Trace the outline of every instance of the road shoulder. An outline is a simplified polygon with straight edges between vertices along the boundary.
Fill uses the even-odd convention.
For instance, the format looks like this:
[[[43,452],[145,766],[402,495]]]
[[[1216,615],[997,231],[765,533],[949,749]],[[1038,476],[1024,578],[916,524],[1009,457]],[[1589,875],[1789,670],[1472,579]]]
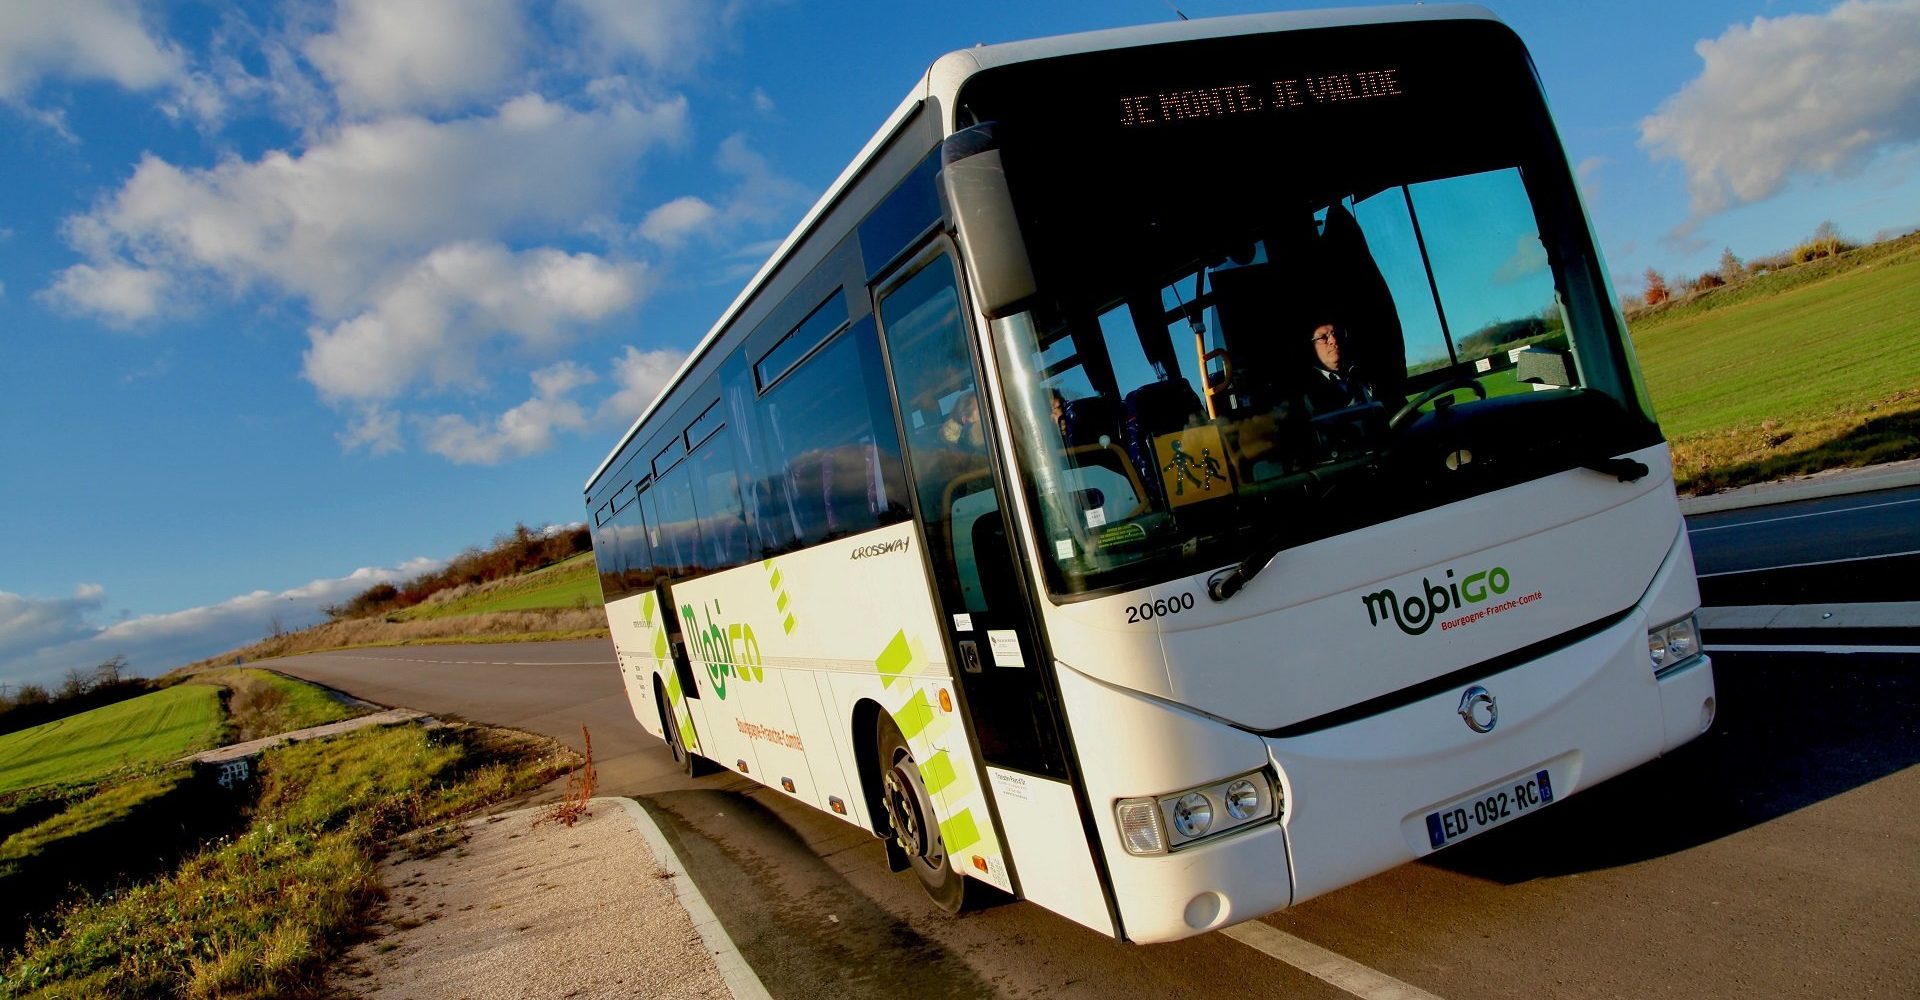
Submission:
[[[536,807],[470,820],[448,846],[419,841],[397,848],[378,873],[391,897],[372,938],[354,947],[332,985],[359,997],[629,997],[757,1000],[767,995],[737,952],[649,817],[631,799],[595,798],[588,817],[571,827],[540,819],[551,807]]]

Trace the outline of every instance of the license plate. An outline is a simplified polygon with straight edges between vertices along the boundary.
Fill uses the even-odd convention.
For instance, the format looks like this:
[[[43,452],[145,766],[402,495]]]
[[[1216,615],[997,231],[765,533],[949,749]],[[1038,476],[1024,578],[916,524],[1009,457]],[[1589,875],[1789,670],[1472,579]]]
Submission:
[[[1530,775],[1520,776],[1500,786],[1456,802],[1427,815],[1426,824],[1431,846],[1436,849],[1449,845],[1510,821],[1553,802],[1553,792],[1548,770],[1542,769]]]

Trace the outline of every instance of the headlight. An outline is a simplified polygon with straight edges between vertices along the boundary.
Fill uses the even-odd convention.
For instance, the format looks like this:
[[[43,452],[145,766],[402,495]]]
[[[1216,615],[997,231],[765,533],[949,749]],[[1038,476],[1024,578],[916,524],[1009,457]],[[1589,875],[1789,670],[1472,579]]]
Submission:
[[[1264,769],[1202,786],[1158,796],[1119,800],[1114,807],[1123,845],[1129,853],[1142,856],[1164,854],[1205,838],[1271,819],[1280,813],[1280,795],[1271,774]]]
[[[1648,648],[1651,667],[1656,676],[1667,672],[1697,657],[1701,651],[1697,619],[1693,614],[1682,619],[1648,632]]]

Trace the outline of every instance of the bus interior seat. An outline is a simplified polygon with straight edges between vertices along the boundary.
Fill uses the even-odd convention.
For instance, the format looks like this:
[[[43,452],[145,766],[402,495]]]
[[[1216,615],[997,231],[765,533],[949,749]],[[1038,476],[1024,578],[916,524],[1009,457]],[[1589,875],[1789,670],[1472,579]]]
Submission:
[[[1330,205],[1316,258],[1321,272],[1317,283],[1326,312],[1346,329],[1356,356],[1355,364],[1370,372],[1385,394],[1397,395],[1407,367],[1404,333],[1391,292],[1356,219],[1338,200]],[[1309,363],[1313,362],[1310,342],[1304,335],[1300,340]],[[1389,398],[1388,406],[1398,406]]]
[[[1123,432],[1125,450],[1139,472],[1143,482],[1157,506],[1165,504],[1159,466],[1154,449],[1154,441],[1158,436],[1179,430],[1204,417],[1205,411],[1193,389],[1185,380],[1176,378],[1150,382],[1129,392],[1123,402],[1125,417]]]
[[[1103,436],[1114,442],[1119,440],[1122,417],[1121,407],[1113,399],[1103,396],[1090,396],[1078,399],[1065,400],[1063,404],[1064,436],[1068,447],[1098,445]]]

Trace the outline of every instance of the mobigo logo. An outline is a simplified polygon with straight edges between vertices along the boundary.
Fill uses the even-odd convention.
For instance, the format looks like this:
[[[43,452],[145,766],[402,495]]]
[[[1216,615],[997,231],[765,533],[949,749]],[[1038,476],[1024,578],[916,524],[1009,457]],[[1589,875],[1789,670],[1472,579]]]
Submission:
[[[1491,596],[1504,595],[1510,588],[1510,576],[1504,568],[1496,566],[1489,570],[1474,573],[1456,582],[1454,570],[1448,568],[1443,586],[1436,586],[1423,576],[1421,583],[1423,594],[1409,596],[1402,602],[1390,588],[1362,596],[1371,624],[1376,627],[1389,618],[1403,632],[1409,635],[1420,635],[1430,629],[1439,615],[1453,609],[1459,609],[1485,601]]]
[[[711,610],[702,609],[707,619],[704,628],[691,604],[681,606],[681,615],[687,640],[693,654],[705,661],[715,694],[721,701],[727,697],[727,679],[730,675],[742,681],[757,682],[764,680],[760,649],[751,626],[743,624],[722,625],[713,622]]]

